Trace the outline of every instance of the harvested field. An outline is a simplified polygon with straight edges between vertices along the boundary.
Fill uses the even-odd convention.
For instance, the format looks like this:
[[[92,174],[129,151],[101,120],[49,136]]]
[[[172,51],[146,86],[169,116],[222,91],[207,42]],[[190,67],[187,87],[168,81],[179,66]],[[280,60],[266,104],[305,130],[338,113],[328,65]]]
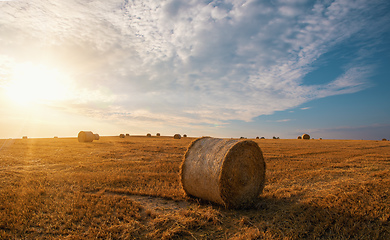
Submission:
[[[99,142],[79,143],[77,138],[23,139],[0,139],[0,239],[45,239],[49,238],[90,239],[98,238],[105,239],[273,239],[390,239],[390,141],[311,140],[307,141],[281,139],[277,141],[271,139],[253,140],[260,146],[267,166],[265,187],[255,207],[251,209],[229,210],[217,205],[186,197],[181,187],[179,174],[182,158],[193,138],[174,139],[170,137],[130,137],[124,138],[100,136]]]

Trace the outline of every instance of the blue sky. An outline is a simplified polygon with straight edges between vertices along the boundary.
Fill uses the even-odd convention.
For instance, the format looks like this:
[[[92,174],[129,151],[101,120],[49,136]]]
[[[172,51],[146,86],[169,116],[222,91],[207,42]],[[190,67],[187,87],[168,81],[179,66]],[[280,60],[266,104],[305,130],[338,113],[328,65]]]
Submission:
[[[76,1],[15,0],[0,2],[0,138],[20,137],[24,135],[35,137],[74,136],[81,130],[91,130],[102,135],[161,133],[166,136],[178,133],[194,136],[236,137],[277,136],[281,138],[294,138],[306,132],[315,138],[334,139],[375,139],[390,138],[390,78],[390,2],[386,0],[282,0],[260,1],[253,0],[183,1],[142,1],[138,0]]]

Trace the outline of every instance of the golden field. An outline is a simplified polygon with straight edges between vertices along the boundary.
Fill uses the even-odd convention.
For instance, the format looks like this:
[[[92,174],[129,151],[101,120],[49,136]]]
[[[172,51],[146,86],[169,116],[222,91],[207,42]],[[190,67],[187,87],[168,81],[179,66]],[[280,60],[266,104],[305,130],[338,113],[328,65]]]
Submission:
[[[304,239],[390,239],[390,141],[318,140],[292,140],[276,139],[254,140],[261,147],[267,166],[265,188],[256,205],[249,209],[228,209],[206,202],[186,197],[180,185],[179,170],[183,155],[193,138],[174,139],[170,137],[103,137],[91,143],[79,143],[76,138],[26,139],[0,139],[0,239]]]

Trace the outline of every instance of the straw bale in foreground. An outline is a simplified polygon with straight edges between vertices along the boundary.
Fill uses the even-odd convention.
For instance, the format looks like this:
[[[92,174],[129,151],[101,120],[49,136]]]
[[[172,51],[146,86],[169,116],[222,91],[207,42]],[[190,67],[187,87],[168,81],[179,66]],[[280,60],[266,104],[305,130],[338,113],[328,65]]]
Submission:
[[[247,140],[241,141],[232,139],[228,140],[207,137],[205,138],[200,138],[192,142],[188,148],[183,160],[180,174],[182,186],[187,195],[218,203],[228,208],[233,208],[250,207],[258,198],[264,188],[266,167],[261,150],[257,144],[253,141]]]
[[[95,138],[94,134],[90,131],[80,131],[78,134],[78,141],[81,142],[92,142]]]

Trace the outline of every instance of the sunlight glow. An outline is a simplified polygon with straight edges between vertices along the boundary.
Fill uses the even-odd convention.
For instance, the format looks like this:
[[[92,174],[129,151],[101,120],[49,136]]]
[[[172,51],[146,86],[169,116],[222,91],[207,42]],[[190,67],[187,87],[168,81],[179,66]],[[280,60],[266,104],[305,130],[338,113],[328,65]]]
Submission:
[[[14,102],[23,105],[29,105],[39,103],[50,103],[50,102],[63,100],[70,96],[70,85],[65,76],[57,70],[41,65],[34,65],[30,63],[14,65],[13,74],[6,88],[7,94],[9,99]]]

